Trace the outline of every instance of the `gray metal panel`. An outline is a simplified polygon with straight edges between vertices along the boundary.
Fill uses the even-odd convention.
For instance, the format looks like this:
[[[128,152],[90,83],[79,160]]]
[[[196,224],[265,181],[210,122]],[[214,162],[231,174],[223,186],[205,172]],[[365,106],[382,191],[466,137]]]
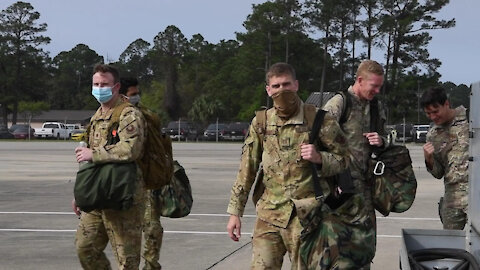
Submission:
[[[473,83],[471,87],[470,108],[470,127],[473,128],[480,128],[480,96],[479,98],[480,92],[480,80],[479,82]]]
[[[465,249],[465,231],[457,230],[435,230],[413,229],[402,229],[402,248],[399,253],[400,257],[400,265],[402,270],[411,270],[408,257],[408,252],[424,249],[433,248],[448,248]],[[458,263],[442,260],[433,260],[432,262],[436,265],[449,266],[445,269],[451,269]],[[433,267],[425,269],[434,269]],[[424,264],[426,266],[430,265]]]
[[[466,228],[467,234],[467,250],[476,256],[479,256],[480,252],[480,181],[480,113],[480,81],[472,84],[472,90],[470,100],[470,131],[475,135],[470,140],[470,147],[469,145],[470,157],[474,157],[473,158],[469,165],[469,194],[468,217],[469,221]]]
[[[413,229],[402,229],[402,235],[406,250],[410,251],[428,248],[452,248],[465,249],[465,231],[457,230],[435,230]]]

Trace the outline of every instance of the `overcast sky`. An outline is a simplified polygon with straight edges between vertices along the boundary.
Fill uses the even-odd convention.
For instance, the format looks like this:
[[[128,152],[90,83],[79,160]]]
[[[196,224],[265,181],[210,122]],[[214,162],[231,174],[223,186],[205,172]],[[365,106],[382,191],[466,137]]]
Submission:
[[[80,1],[68,0],[24,0],[30,3],[41,16],[39,22],[44,22],[48,24],[48,29],[45,35],[51,37],[51,43],[45,47],[52,57],[56,56],[60,51],[68,51],[80,43],[85,44],[109,61],[116,61],[129,44],[139,37],[151,43],[157,34],[164,31],[167,26],[174,25],[180,29],[187,39],[198,33],[211,43],[217,43],[221,40],[236,39],[235,32],[246,32],[242,24],[252,11],[252,5],[266,2],[261,0],[141,0],[137,1],[125,0],[84,0]],[[457,84],[463,83],[468,85],[480,80],[480,74],[478,66],[480,62],[480,21],[478,13],[480,9],[480,0],[453,0],[439,13],[437,17],[447,19],[455,17],[457,22],[456,27],[451,29],[431,31],[433,37],[429,47],[431,57],[440,59],[442,63],[439,71],[442,76],[441,81],[451,81]],[[17,1],[11,0],[0,0],[0,10],[4,9]],[[377,61],[385,64],[385,59],[379,57]]]

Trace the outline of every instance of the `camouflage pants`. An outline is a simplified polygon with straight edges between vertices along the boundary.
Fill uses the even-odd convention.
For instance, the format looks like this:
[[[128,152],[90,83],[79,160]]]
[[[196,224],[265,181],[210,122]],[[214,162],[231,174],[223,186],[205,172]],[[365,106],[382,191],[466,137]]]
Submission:
[[[142,224],[144,209],[144,204],[143,197],[144,193],[143,182],[139,181],[134,197],[133,205],[129,209],[120,211],[116,210],[95,210],[87,213],[82,212],[75,239],[77,254],[83,269],[101,270],[106,269],[111,269],[110,263],[103,251],[110,240],[114,257],[116,258],[119,270],[135,269],[139,268],[140,259]]]
[[[364,199],[359,193],[351,198],[338,208],[330,212],[323,213],[322,222],[319,228],[305,236],[302,240],[300,251],[301,256],[306,265],[308,270],[320,270],[370,269],[370,263],[375,254],[376,238],[374,219],[365,204]]]
[[[163,234],[163,228],[160,222],[160,212],[158,202],[152,195],[152,191],[147,191],[145,198],[145,204],[144,227],[144,238],[145,242],[143,248],[144,246],[143,256],[145,263],[144,270],[149,270],[153,269],[158,270],[162,268],[159,262],[160,252],[162,244]]]
[[[275,226],[257,218],[254,230],[252,243],[253,247],[253,251],[251,269],[281,269],[283,262],[284,255],[288,251],[291,264],[291,269],[305,269],[301,261],[299,254],[300,240],[300,236],[302,229],[298,217],[295,215],[290,222],[286,229]]]
[[[467,212],[465,208],[461,209],[455,208],[446,207],[448,206],[443,202],[443,197],[441,197],[439,203],[439,213],[441,221],[443,225],[443,229],[458,230],[463,230],[465,225],[467,221]]]

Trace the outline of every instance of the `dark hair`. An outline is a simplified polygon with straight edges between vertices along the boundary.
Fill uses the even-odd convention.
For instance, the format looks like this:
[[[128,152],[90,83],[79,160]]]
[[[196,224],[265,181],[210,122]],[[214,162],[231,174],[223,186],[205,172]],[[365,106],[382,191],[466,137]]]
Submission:
[[[120,80],[121,86],[119,90],[119,93],[123,95],[126,95],[127,92],[129,87],[136,86],[138,86],[138,82],[137,78],[131,77],[122,77]]]
[[[268,70],[266,74],[266,83],[268,84],[271,77],[275,76],[277,77],[283,75],[291,75],[292,79],[296,81],[296,74],[294,69],[291,65],[287,63],[280,62],[272,65]]]
[[[114,83],[118,83],[120,81],[120,77],[118,69],[112,65],[100,64],[96,64],[93,70],[93,74],[98,73],[96,72],[107,73],[111,73],[114,79]]]
[[[427,106],[432,106],[436,107],[440,105],[444,105],[448,98],[447,97],[446,91],[444,88],[438,87],[434,87],[425,91],[422,95],[420,99],[420,105],[424,108],[429,107]]]

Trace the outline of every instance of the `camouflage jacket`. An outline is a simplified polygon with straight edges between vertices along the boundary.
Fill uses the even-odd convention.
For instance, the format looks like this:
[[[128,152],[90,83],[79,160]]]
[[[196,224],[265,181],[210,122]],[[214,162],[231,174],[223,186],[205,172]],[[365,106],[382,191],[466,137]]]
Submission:
[[[278,117],[274,108],[267,110],[265,135],[261,136],[255,128],[257,122],[255,117],[249,128],[249,134],[245,140],[242,152],[241,163],[237,178],[232,190],[227,212],[234,215],[242,216],[247,199],[260,163],[263,163],[265,191],[256,206],[257,217],[271,224],[285,228],[288,224],[294,209],[294,205],[291,199],[300,199],[314,196],[314,192],[312,180],[312,170],[308,161],[301,159],[300,145],[304,143],[308,145],[309,131],[304,119],[304,104],[302,103],[299,112],[285,122]],[[331,117],[326,116],[319,133],[320,142],[329,150],[319,152],[322,157],[322,165],[318,172],[320,177],[329,176],[336,174],[344,170],[348,165],[348,152],[345,138],[336,121]],[[323,181],[321,183],[323,190],[328,190],[328,184]]]
[[[123,110],[120,116],[119,126],[117,131],[120,141],[113,145],[107,145],[108,130],[110,125],[110,121],[114,108],[112,108],[103,113],[100,107],[91,119],[91,124],[88,142],[90,147],[93,151],[92,161],[95,163],[118,162],[135,161],[143,154],[143,147],[145,139],[145,122],[143,116],[139,110],[132,106],[126,106]],[[119,98],[115,106],[117,106],[122,102]]]
[[[443,125],[434,125],[427,134],[427,142],[431,142],[434,146],[433,165],[430,170],[427,165],[427,170],[436,178],[440,179],[444,177],[445,194],[444,201],[447,207],[458,208],[463,208],[467,206],[468,202],[468,186],[469,130],[468,121],[466,117],[466,109],[462,106],[455,108],[456,113],[455,118],[450,122]]]
[[[364,184],[368,175],[369,160],[370,160],[373,147],[368,143],[368,139],[362,134],[371,132],[370,127],[371,118],[370,113],[370,106],[369,101],[359,99],[354,93],[352,87],[349,87],[347,95],[351,95],[351,108],[348,117],[341,127],[344,132],[348,142],[350,153],[350,168],[351,172],[357,192],[365,192]],[[335,95],[325,104],[323,109],[340,121],[342,115],[343,109],[346,104],[341,95]],[[377,131],[383,139],[383,144],[382,148],[388,146],[384,125],[382,124]],[[383,108],[379,101],[379,117],[384,120],[386,119]]]

